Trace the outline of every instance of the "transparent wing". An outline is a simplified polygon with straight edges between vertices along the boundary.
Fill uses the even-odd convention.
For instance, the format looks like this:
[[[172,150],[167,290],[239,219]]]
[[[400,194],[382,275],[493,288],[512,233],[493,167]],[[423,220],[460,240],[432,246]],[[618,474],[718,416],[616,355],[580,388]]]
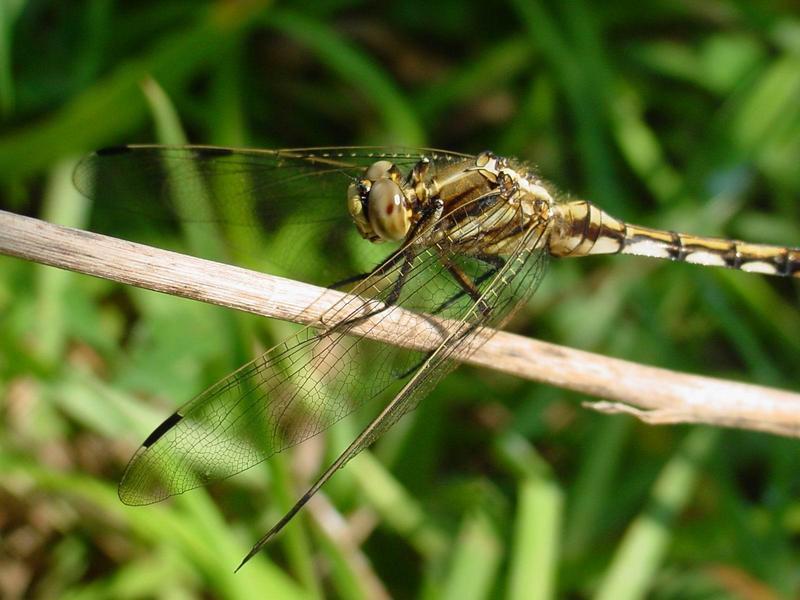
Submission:
[[[441,162],[462,160],[467,156],[443,151],[419,149],[364,148],[325,148],[270,150],[193,146],[130,145],[108,148],[88,155],[77,165],[73,177],[74,184],[81,193],[95,201],[101,212],[138,218],[149,224],[161,221],[203,222],[209,221],[241,225],[257,225],[270,231],[286,222],[311,222],[349,218],[345,206],[345,192],[350,181],[362,175],[364,169],[377,160],[390,159],[400,166],[416,163],[423,155]]]
[[[356,452],[413,406],[453,365],[451,355],[458,348],[471,349],[479,338],[476,333],[482,325],[502,323],[520,299],[533,292],[542,274],[545,260],[528,237],[503,264],[460,254],[457,248],[444,242],[428,247],[411,244],[388,259],[326,314],[322,330],[305,329],[200,394],[164,422],[149,437],[131,461],[120,484],[120,499],[129,504],[149,503],[234,474],[316,434],[366,403],[374,407],[397,406],[380,422]],[[373,341],[367,332],[353,329],[364,325],[363,316],[374,313],[370,326],[377,327],[386,319],[402,319],[403,310],[437,314],[437,327],[421,335],[421,346],[435,347],[445,340],[437,352],[417,352]],[[474,283],[481,300],[477,301],[453,275],[455,268]]]
[[[484,273],[484,285],[479,285],[479,298],[462,307],[461,318],[440,325],[444,339],[438,347],[429,353],[397,394],[290,509],[251,549],[239,565],[237,571],[266,545],[276,534],[280,532],[336,471],[379,437],[405,414],[416,407],[441,379],[457,365],[454,358],[462,359],[476,350],[489,336],[493,327],[500,326],[533,293],[544,275],[548,254],[539,249],[538,233],[531,231],[518,245],[501,269]],[[481,281],[481,275],[475,281]]]
[[[214,260],[227,260],[231,254],[251,265],[266,262],[277,273],[319,285],[329,285],[377,263],[382,255],[379,248],[366,248],[366,254],[357,249],[359,238],[346,209],[346,191],[350,182],[376,160],[389,159],[407,168],[426,155],[437,165],[464,160],[465,156],[442,151],[384,148],[328,148],[269,150],[192,146],[136,145],[109,148],[86,156],[75,168],[73,179],[77,189],[93,200],[91,230],[155,245],[181,238],[183,251]]]
[[[340,458],[344,458],[337,468],[375,441],[404,415],[415,408],[424,397],[449,373],[459,364],[454,359],[454,355],[462,360],[472,354],[486,341],[493,330],[501,327],[536,289],[544,275],[549,255],[538,248],[539,241],[537,232],[531,232],[528,237],[522,240],[503,268],[489,273],[491,277],[487,283],[477,285],[481,300],[470,302],[460,310],[459,317],[445,326],[445,340],[433,351],[428,353],[424,361],[409,379],[406,385],[379,416],[373,421],[356,441]],[[449,260],[462,265],[463,257],[450,256]],[[480,280],[486,273],[476,275],[475,279]]]

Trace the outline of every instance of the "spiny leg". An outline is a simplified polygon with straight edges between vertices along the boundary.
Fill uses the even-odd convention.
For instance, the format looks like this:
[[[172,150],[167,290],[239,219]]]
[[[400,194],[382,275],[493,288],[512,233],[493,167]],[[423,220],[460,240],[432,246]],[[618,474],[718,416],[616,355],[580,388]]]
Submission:
[[[384,301],[385,306],[388,307],[395,305],[399,299],[406,281],[407,276],[413,264],[414,256],[409,250],[408,252],[404,253],[404,259],[399,271],[397,278],[394,283],[392,291],[389,294]]]
[[[396,279],[392,285],[392,289],[383,301],[382,306],[366,313],[350,319],[346,319],[329,330],[326,334],[336,331],[344,327],[349,327],[356,323],[370,318],[383,312],[396,304],[399,299],[406,281],[407,276],[410,270],[413,265],[414,255],[410,249],[397,255],[403,260]],[[369,273],[365,279],[374,273]]]
[[[455,276],[456,280],[463,289],[447,299],[434,310],[431,314],[436,315],[440,313],[451,306],[456,302],[468,295],[475,300],[475,292],[478,292],[477,287],[493,276],[505,266],[506,262],[503,258],[497,255],[480,254],[473,257],[490,265],[490,269],[481,275],[472,282],[470,280],[466,286],[460,276]],[[465,277],[467,276],[461,272],[460,273]],[[448,266],[448,270],[453,271]]]
[[[379,313],[396,304],[400,297],[408,274],[412,267],[415,256],[414,244],[419,242],[419,237],[425,235],[440,217],[443,209],[443,204],[440,199],[436,199],[423,208],[421,218],[407,235],[405,246],[388,263],[379,268],[381,272],[386,270],[400,259],[404,260],[392,290],[383,302],[385,306],[369,313],[358,319],[367,318]]]
[[[505,265],[505,261],[501,256],[491,255],[481,255],[475,257],[492,265],[488,271],[473,281],[461,268],[447,261],[443,263],[462,289],[444,302],[430,314],[436,315],[463,297],[468,295],[474,302],[479,304],[479,309],[484,316],[488,316],[491,312],[491,307],[484,303],[478,286],[487,279],[498,272]],[[397,379],[404,379],[414,372],[429,359],[433,351],[425,354],[418,363],[414,364],[411,368],[396,374]]]
[[[399,300],[416,256],[415,246],[426,234],[431,232],[437,221],[441,217],[444,205],[441,199],[437,198],[431,200],[421,211],[421,216],[418,222],[413,226],[406,239],[405,246],[392,257],[371,273],[357,275],[333,284],[337,286],[358,281],[363,281],[375,274],[379,275],[395,265],[399,260],[403,260],[392,289],[384,300],[382,307],[336,325],[324,335],[327,335],[343,327],[349,327],[358,322],[367,319],[380,313],[395,305]]]

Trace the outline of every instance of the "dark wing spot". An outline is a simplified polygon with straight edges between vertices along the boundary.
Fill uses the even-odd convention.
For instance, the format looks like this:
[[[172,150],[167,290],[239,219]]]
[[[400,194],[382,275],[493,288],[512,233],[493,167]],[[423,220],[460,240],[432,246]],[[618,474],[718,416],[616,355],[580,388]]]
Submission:
[[[143,443],[143,447],[149,447],[159,439],[178,422],[184,417],[177,412],[175,412],[157,427],[146,439]]]
[[[386,209],[386,213],[387,215],[391,215],[393,213],[394,209],[394,204],[392,203],[388,203]]]

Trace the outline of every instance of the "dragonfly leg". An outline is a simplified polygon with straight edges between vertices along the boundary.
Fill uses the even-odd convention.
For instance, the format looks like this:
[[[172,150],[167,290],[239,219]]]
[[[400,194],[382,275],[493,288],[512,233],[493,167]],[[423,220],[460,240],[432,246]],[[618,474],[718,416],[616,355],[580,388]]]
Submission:
[[[333,289],[339,289],[347,285],[363,281],[372,276],[379,275],[389,270],[400,260],[405,260],[404,264],[401,268],[400,274],[390,295],[384,302],[387,306],[393,305],[399,297],[405,278],[413,260],[413,256],[409,250],[411,246],[409,245],[388,259],[370,272],[360,273],[335,282],[326,287]],[[443,203],[438,199],[422,209],[422,216],[408,237],[413,240],[427,228],[438,220],[443,209]]]
[[[480,254],[473,256],[477,259],[488,264],[491,268],[477,278],[472,283],[467,279],[469,285],[465,285],[461,277],[456,276],[456,280],[462,288],[462,291],[458,292],[446,300],[435,309],[431,314],[436,315],[447,309],[465,296],[469,295],[475,300],[475,293],[479,290],[475,289],[488,279],[495,275],[501,269],[505,266],[506,262],[503,258],[497,255]],[[466,276],[461,270],[461,275]]]
[[[395,305],[399,299],[406,281],[408,273],[413,265],[414,256],[409,250],[400,254],[403,258],[403,262],[400,267],[398,275],[393,285],[391,290],[383,302],[385,306],[358,318],[364,318],[372,316],[385,310],[390,307]]]
[[[321,335],[329,335],[344,328],[348,328],[359,322],[370,318],[381,313],[395,305],[399,299],[406,280],[407,275],[413,264],[414,255],[410,250],[400,253],[390,259],[393,265],[399,259],[403,259],[402,265],[389,293],[383,301],[380,307],[360,315],[347,319],[335,324]],[[387,263],[383,263],[382,265],[362,279],[362,281],[367,279],[378,271],[388,267]],[[346,283],[342,281],[342,286]]]
[[[481,254],[474,257],[490,265],[489,269],[474,281],[459,267],[449,262],[445,263],[445,267],[449,270],[463,290],[458,292],[446,300],[430,314],[436,315],[441,312],[460,299],[467,295],[480,305],[480,309],[484,316],[488,316],[492,309],[481,300],[481,293],[478,286],[494,275],[505,266],[506,262],[502,257],[495,255]],[[428,360],[434,351],[429,351],[420,360],[410,368],[395,374],[396,379],[405,379],[413,373]],[[441,335],[446,336],[447,330],[440,328]]]
[[[462,288],[462,294],[469,295],[472,300],[478,304],[478,308],[484,315],[488,315],[491,309],[481,298],[481,293],[477,286],[476,282],[471,279],[459,266],[449,262],[444,265],[452,275],[456,281]]]
[[[383,302],[384,306],[359,317],[358,320],[368,318],[377,314],[396,304],[399,299],[406,281],[407,276],[412,267],[416,254],[415,247],[412,243],[408,243],[401,250],[370,273],[363,276],[359,275],[339,283],[343,285],[353,281],[365,280],[374,275],[380,275],[396,264],[399,260],[403,261],[391,290]],[[438,220],[443,209],[443,205],[440,199],[423,208],[423,213],[421,218],[417,223],[407,238],[413,242],[422,236],[430,226]],[[347,321],[348,326],[353,321]]]

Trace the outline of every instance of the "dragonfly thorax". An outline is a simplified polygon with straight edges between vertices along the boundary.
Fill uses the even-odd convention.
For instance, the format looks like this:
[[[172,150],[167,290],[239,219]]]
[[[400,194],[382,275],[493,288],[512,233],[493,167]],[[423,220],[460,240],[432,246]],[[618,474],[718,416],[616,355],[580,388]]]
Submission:
[[[350,184],[347,195],[348,210],[360,234],[371,242],[400,241],[404,239],[411,226],[412,209],[403,188],[402,177],[396,165],[386,160],[381,160],[372,164],[366,171],[363,178]]]

